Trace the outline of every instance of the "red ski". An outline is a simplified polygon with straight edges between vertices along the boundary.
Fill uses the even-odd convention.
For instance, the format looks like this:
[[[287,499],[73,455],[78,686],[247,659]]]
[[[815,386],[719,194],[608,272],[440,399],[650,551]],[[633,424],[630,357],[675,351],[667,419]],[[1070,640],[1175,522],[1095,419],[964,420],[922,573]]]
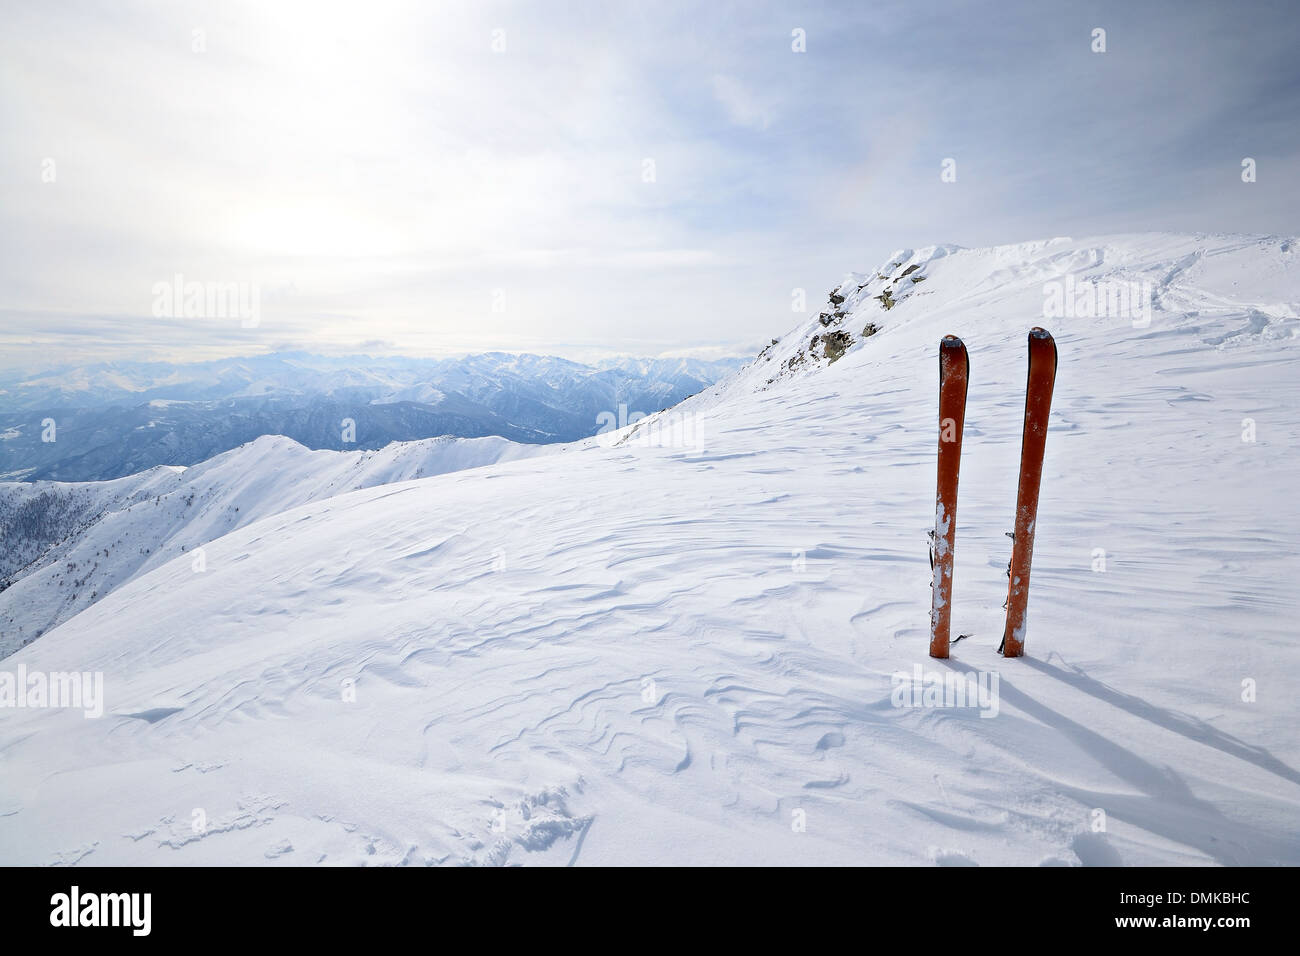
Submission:
[[[1022,657],[1026,631],[1027,601],[1044,452],[1057,362],[1057,351],[1051,333],[1036,327],[1030,331],[1028,338],[1028,369],[1026,403],[1011,562],[1009,568],[1009,591],[1006,605],[1007,615],[1003,641],[999,649],[1006,657]]]
[[[949,658],[954,548],[956,531],[956,509],[960,460],[968,382],[969,362],[966,348],[958,337],[948,334],[939,345],[939,431],[935,527],[931,535],[932,595],[930,657]]]

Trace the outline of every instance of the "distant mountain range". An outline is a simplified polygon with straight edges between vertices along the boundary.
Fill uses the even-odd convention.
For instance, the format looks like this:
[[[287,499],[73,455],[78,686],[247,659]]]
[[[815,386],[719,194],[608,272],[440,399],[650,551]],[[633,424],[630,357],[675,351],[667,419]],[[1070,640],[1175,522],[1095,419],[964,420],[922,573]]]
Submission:
[[[311,449],[360,450],[381,448],[389,443],[449,435],[466,438],[496,436],[531,444],[574,441],[597,433],[603,420],[625,421],[627,415],[652,413],[676,404],[744,364],[745,359],[621,359],[590,365],[554,357],[494,352],[442,360],[358,356],[328,357],[297,351],[179,365],[164,363],[117,363],[58,369],[35,376],[0,376],[0,479],[88,481],[123,477],[159,465],[191,465],[266,435],[284,435]]]

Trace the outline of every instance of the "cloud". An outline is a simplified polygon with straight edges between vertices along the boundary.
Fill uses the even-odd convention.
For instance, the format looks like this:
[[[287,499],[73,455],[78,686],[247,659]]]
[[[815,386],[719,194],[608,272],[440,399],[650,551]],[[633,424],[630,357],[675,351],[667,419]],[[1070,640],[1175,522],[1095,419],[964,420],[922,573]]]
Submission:
[[[712,77],[712,87],[714,96],[725,109],[730,120],[736,125],[761,130],[766,130],[772,121],[771,113],[766,104],[762,103],[733,76],[718,74]]]
[[[908,3],[713,6],[685,3],[559,7],[521,3],[315,2],[128,3],[106,6],[24,5],[8,11],[0,42],[0,351],[37,360],[109,347],[152,353],[238,353],[283,339],[326,350],[379,338],[397,349],[669,350],[762,339],[788,330],[792,288],[829,289],[846,269],[870,269],[896,247],[952,242],[973,246],[1058,235],[1161,229],[1286,233],[1300,218],[1300,78],[1286,6],[1261,2],[1236,9],[1173,2],[1095,2],[1085,11],[1021,0],[989,10],[955,0],[917,11]],[[251,282],[263,291],[259,329],[217,324],[165,327],[149,320],[152,285],[179,273],[201,282]],[[1237,175],[1243,155],[1259,160],[1259,182],[1244,188]],[[1108,29],[1108,52],[1090,52],[1091,29]],[[956,158],[957,182],[940,182],[940,161]],[[791,50],[792,28],[807,31],[807,53]]]

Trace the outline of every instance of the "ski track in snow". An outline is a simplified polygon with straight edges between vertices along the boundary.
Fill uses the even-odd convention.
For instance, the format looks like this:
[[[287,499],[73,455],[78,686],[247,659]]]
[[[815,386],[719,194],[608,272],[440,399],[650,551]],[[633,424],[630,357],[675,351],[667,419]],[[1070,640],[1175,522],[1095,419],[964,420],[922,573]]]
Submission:
[[[1051,865],[1300,863],[1296,613],[1297,347],[1295,241],[1158,235],[902,254],[926,279],[888,311],[866,294],[842,322],[856,340],[839,361],[775,370],[822,329],[815,317],[743,372],[678,407],[697,416],[703,448],[594,446],[313,501],[212,540],[202,575],[183,557],[137,578],[4,662],[4,669],[104,671],[108,704],[100,721],[69,711],[0,710],[0,862],[45,864],[595,864],[640,863]],[[1061,357],[1043,478],[1024,659],[998,658],[1024,399],[1025,331],[1040,323],[1054,332]],[[968,634],[945,663],[928,659],[928,531],[934,516],[937,343],[949,331],[966,340],[971,364],[956,543],[953,634]],[[1073,269],[1079,277],[1146,276],[1160,303],[1147,329],[1113,318],[1043,320],[1043,284]],[[893,706],[891,674],[917,666],[940,673],[999,674],[999,712]],[[1257,441],[1242,442],[1243,418],[1256,421]],[[1245,679],[1257,681],[1257,700],[1242,701]]]

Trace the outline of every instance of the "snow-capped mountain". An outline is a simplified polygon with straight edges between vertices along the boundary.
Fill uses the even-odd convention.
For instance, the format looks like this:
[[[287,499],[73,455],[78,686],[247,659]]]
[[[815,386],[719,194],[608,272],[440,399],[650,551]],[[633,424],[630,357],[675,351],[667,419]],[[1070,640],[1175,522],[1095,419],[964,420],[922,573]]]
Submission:
[[[949,246],[905,251],[834,289],[825,308],[733,376],[576,454],[544,455],[313,500],[205,541],[205,572],[195,573],[188,552],[151,568],[2,663],[7,671],[103,673],[104,717],[51,708],[0,710],[0,855],[15,863],[690,863],[1299,864],[1300,744],[1294,732],[1300,647],[1294,639],[1300,379],[1300,275],[1296,239],[1144,235],[967,250]],[[1039,324],[1055,333],[1060,357],[1037,531],[1025,659],[997,657],[1024,402],[1025,332]],[[945,664],[926,657],[930,600],[926,533],[934,517],[937,343],[946,332],[962,336],[971,354],[954,590],[954,633],[968,634]],[[981,680],[989,692],[977,708],[914,700],[916,674]]]
[[[589,365],[553,356],[494,352],[442,359],[358,355],[326,356],[297,350],[176,365],[164,362],[120,362],[56,369],[37,374],[0,373],[0,400],[7,408],[24,410],[103,407],[109,405],[140,404],[155,400],[200,402],[230,399],[320,395],[353,397],[359,393],[378,400],[403,388],[446,382],[448,390],[475,392],[516,390],[554,396],[607,372],[619,373],[614,386],[626,389],[624,397],[640,388],[666,394],[671,388],[710,383],[743,363],[739,358],[708,360],[688,357],[659,359],[613,358]]]
[[[689,359],[613,360],[592,366],[554,357],[493,353],[441,360],[317,356],[304,353],[278,353],[177,366],[163,363],[128,363],[61,370],[37,376],[0,379],[0,477],[27,480],[91,481],[123,477],[159,465],[192,465],[264,435],[284,435],[312,449],[375,450],[393,442],[449,435],[464,437],[500,436],[517,442],[546,443],[580,440],[597,432],[599,416],[626,407],[630,413],[646,414],[666,408],[699,391],[742,364],[739,359]]]

